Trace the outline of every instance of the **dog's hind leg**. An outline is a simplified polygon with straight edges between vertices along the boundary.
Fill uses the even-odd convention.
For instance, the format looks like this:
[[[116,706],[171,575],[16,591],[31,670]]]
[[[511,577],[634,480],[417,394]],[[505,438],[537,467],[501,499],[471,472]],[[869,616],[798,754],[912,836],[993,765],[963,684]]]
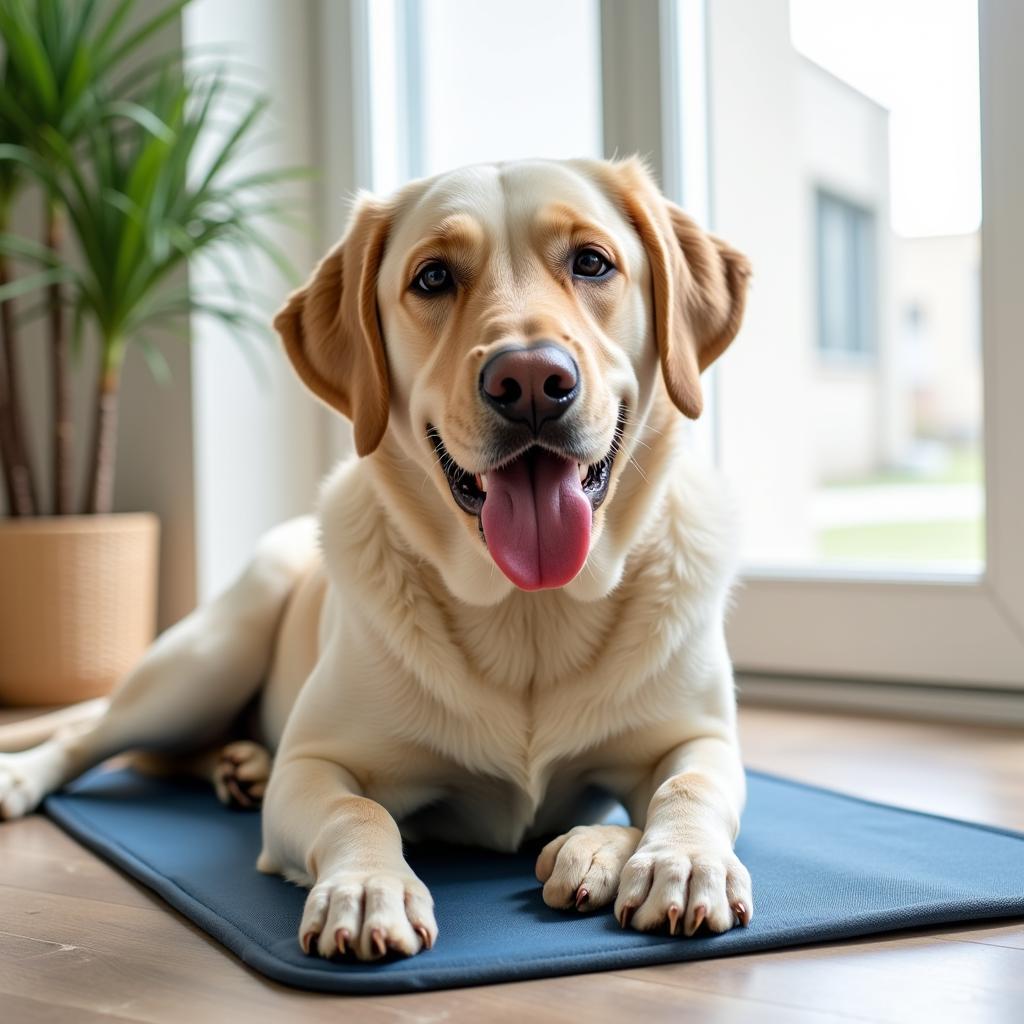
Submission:
[[[18,721],[0,726],[0,751],[8,752],[25,750],[43,743],[58,733],[72,727],[81,727],[92,723],[104,715],[109,707],[109,698],[101,697],[74,704]]]
[[[281,616],[292,590],[318,556],[315,521],[305,517],[276,527],[261,540],[254,559],[239,579],[228,590],[162,634],[113,693],[108,711],[100,719],[70,726],[36,747],[15,753],[0,754],[0,818],[16,818],[33,810],[41,799],[92,766],[126,749],[171,752],[194,750],[207,746],[226,733],[238,713],[254,697],[267,673]]]
[[[129,762],[133,768],[144,774],[162,777],[187,776],[206,781],[211,784],[219,801],[227,807],[243,810],[255,810],[260,808],[269,778],[273,760],[271,753],[263,744],[247,739],[237,739],[230,742],[217,744],[204,750],[183,755],[137,751],[132,754]]]
[[[261,806],[272,767],[271,753],[263,745],[247,740],[238,740],[224,746],[218,752],[217,762],[212,769],[211,777],[217,797],[226,806],[246,810],[256,809]]]

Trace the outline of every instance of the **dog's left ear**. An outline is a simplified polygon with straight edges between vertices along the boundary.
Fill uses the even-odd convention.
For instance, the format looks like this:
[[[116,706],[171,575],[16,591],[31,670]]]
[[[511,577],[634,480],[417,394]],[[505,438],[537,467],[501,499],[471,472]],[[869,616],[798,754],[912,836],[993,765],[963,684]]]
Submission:
[[[353,421],[355,447],[360,456],[376,450],[387,427],[389,407],[389,376],[376,299],[377,279],[391,220],[389,208],[370,198],[362,198],[353,212],[348,229],[342,241],[323,259],[306,285],[293,293],[273,321],[296,372],[315,395]]]
[[[655,331],[663,377],[672,401],[685,416],[696,419],[704,407],[699,374],[723,353],[735,337],[741,325],[751,269],[746,257],[723,241],[703,230],[680,208],[663,197],[640,160],[633,159],[611,166],[618,185],[620,201],[645,246],[651,271],[655,312]]]

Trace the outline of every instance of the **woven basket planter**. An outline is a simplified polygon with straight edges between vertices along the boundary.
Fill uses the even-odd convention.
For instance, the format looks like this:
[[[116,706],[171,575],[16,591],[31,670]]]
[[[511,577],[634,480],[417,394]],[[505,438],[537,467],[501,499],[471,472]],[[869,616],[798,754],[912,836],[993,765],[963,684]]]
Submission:
[[[159,525],[155,515],[127,514],[0,520],[0,704],[21,706],[62,704],[105,695],[134,664],[154,637],[155,623]]]

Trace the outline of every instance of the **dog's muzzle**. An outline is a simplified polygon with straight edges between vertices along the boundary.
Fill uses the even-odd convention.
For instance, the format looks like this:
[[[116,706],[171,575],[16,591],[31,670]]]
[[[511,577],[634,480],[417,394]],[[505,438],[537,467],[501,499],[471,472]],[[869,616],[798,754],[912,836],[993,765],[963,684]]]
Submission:
[[[620,412],[610,450],[599,461],[587,464],[577,461],[565,448],[544,443],[520,445],[518,451],[499,461],[484,473],[473,474],[459,467],[445,447],[438,430],[428,425],[427,435],[458,507],[479,519],[481,534],[493,559],[505,575],[522,590],[538,590],[565,586],[580,572],[588,555],[594,513],[608,494],[614,462],[620,448],[625,421],[624,407]]]

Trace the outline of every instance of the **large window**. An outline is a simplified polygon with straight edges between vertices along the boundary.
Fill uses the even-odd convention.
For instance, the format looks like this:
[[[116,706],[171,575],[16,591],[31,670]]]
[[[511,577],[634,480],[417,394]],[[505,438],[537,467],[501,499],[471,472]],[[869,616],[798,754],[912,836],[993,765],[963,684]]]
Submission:
[[[489,0],[383,0],[366,4],[372,49],[371,71],[376,87],[370,99],[374,154],[371,185],[385,192],[410,177],[426,176],[471,163],[520,158],[525,155],[544,158],[602,155],[600,21],[598,0],[522,0],[511,8]]]
[[[1007,456],[1024,429],[1004,378],[1016,356],[1012,254],[1006,226],[1021,215],[1021,198],[1004,177],[1020,153],[1020,127],[1008,123],[1021,72],[1004,44],[1004,33],[1021,31],[1019,7],[971,0],[762,0],[707,0],[707,93],[713,224],[753,257],[755,280],[744,331],[719,372],[720,463],[741,492],[747,525],[744,555],[748,578],[729,635],[740,664],[757,670],[991,684],[1024,681],[1024,608],[1021,552],[1010,523],[1021,518],[1022,470]]]
[[[371,26],[373,173],[360,183],[386,188],[405,178],[476,160],[639,151],[648,156],[669,195],[752,257],[755,273],[743,332],[707,382],[709,413],[695,430],[740,494],[746,524],[742,553],[746,579],[730,624],[730,643],[741,667],[761,671],[942,681],[985,685],[1024,684],[1024,548],[1017,533],[1024,510],[1024,465],[1016,454],[1024,426],[1013,373],[1024,380],[1024,355],[1016,340],[1024,314],[1016,240],[1024,230],[1024,209],[1012,169],[1024,163],[1024,130],[1015,106],[1024,84],[1013,41],[1024,33],[1023,7],[975,0],[607,0],[531,1],[514,9],[494,0],[351,0]]]
[[[755,571],[852,569],[876,574],[937,573],[976,577],[984,563],[982,367],[974,290],[979,258],[981,175],[977,6],[972,0],[885,2],[881,0],[708,0],[710,173],[715,227],[751,255],[755,275],[746,328],[721,369],[719,450],[723,467],[740,490],[746,515],[744,562]]]

